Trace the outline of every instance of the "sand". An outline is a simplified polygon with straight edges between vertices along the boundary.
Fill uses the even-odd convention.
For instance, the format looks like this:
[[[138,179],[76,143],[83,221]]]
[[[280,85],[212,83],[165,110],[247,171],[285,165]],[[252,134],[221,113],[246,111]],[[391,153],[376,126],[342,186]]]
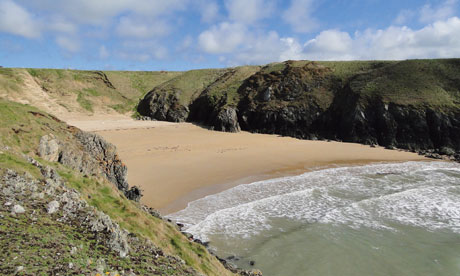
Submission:
[[[273,135],[253,134],[247,132],[233,133],[224,133],[210,130],[188,123],[177,123],[142,121],[134,121],[128,117],[118,116],[94,117],[88,118],[67,118],[67,122],[84,130],[96,132],[117,146],[120,157],[128,167],[128,180],[130,184],[140,186],[144,194],[142,201],[146,205],[160,210],[164,215],[185,208],[189,202],[208,195],[222,191],[236,185],[265,179],[298,174],[322,168],[365,164],[373,162],[385,162],[425,160],[425,158],[413,153],[371,147],[359,144],[319,141],[309,141]]]

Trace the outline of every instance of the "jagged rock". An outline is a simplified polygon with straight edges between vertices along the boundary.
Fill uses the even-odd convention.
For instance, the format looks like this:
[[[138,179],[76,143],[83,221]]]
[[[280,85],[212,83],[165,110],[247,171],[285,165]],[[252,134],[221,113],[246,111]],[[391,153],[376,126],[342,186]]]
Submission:
[[[104,232],[102,231],[110,232],[110,238],[107,243],[111,249],[119,253],[120,257],[124,258],[128,255],[129,251],[129,246],[127,241],[128,233],[127,231],[123,230],[115,223],[113,223],[109,216],[99,211],[95,211],[95,215],[87,218],[91,230],[97,232]]]
[[[60,205],[58,201],[54,200],[55,201],[52,201],[48,204],[47,209],[48,214],[52,214],[58,211]]]
[[[238,132],[241,130],[240,126],[238,122],[238,118],[237,113],[235,108],[229,107],[225,107],[227,108],[222,109],[217,116],[216,120],[214,124],[214,129],[216,130],[230,132]]]
[[[263,95],[263,101],[267,102],[271,100],[272,90],[273,92],[273,90],[271,86],[267,88]]]
[[[52,134],[51,134],[41,137],[39,144],[39,148],[38,150],[39,156],[46,160],[51,162],[55,162],[58,161],[59,155],[59,145],[57,141],[55,136]]]
[[[116,184],[119,189],[123,191],[127,191],[129,186],[127,180],[127,168],[118,157],[115,146],[107,142],[100,136],[96,134],[83,132],[77,132],[75,136],[81,143],[90,156],[96,160],[100,168],[110,181]]]
[[[25,213],[26,212],[24,208],[25,207],[20,206],[22,205],[16,204],[12,207],[12,210],[11,208],[12,213],[19,214]]]
[[[142,192],[140,188],[136,186],[134,186],[125,192],[125,195],[127,198],[136,202],[139,202],[142,196]]]
[[[84,132],[74,128],[71,129],[79,144],[64,143],[48,135],[41,138],[41,147],[46,149],[51,148],[48,144],[61,144],[57,147],[58,152],[53,151],[52,159],[85,175],[97,175],[102,174],[130,199],[139,201],[142,194],[140,190],[136,187],[129,189],[129,185],[127,181],[127,167],[123,164],[118,155],[115,146],[107,142],[100,136],[96,134]],[[50,187],[47,193],[51,194],[54,192],[53,185],[49,185]],[[44,176],[53,179],[51,170]],[[45,171],[48,168],[40,168]]]
[[[188,107],[181,104],[177,95],[178,95],[182,92],[178,91],[174,93],[168,93],[164,91],[154,89],[148,93],[146,95],[139,103],[137,110],[141,115],[157,120],[176,122],[184,122],[187,118],[190,111]]]

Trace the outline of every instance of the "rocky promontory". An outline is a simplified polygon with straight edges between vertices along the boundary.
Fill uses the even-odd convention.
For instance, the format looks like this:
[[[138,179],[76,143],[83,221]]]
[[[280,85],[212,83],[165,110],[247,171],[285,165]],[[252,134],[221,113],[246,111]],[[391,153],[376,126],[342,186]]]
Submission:
[[[119,275],[235,275],[214,256],[202,244],[188,240],[172,223],[165,220],[155,211],[140,204],[141,191],[136,187],[130,187],[127,180],[127,168],[120,159],[114,146],[95,134],[84,132],[68,125],[51,115],[26,105],[0,100],[0,248],[0,271],[2,275]],[[249,272],[240,271],[241,275],[255,275]]]
[[[460,159],[460,60],[456,59],[434,60],[328,62],[292,61],[272,64],[262,67],[253,67],[249,74],[237,74],[242,68],[234,68],[219,77],[199,93],[195,92],[181,108],[191,112],[184,112],[181,121],[195,122],[209,127],[215,130],[235,132],[241,130],[253,132],[284,135],[304,139],[322,139],[360,143],[407,150],[421,153],[431,157],[439,158],[444,155],[452,159]],[[142,115],[158,120],[169,120],[163,116],[157,116],[154,110],[161,107],[151,100],[157,93],[154,88],[139,104],[138,112]],[[169,82],[170,87],[174,87],[174,79]],[[146,108],[146,102],[150,103],[150,109]]]

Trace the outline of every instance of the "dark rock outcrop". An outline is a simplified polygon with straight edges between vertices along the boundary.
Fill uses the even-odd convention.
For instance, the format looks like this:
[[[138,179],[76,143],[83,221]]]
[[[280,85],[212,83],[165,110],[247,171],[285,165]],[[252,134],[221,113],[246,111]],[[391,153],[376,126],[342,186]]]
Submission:
[[[80,131],[76,131],[75,136],[81,144],[87,153],[96,161],[99,168],[106,176],[109,181],[117,185],[118,188],[123,191],[127,191],[129,186],[127,180],[127,167],[122,162],[118,156],[115,146],[107,142],[100,136],[96,134]]]
[[[410,105],[402,105],[391,103],[386,103],[380,99],[372,99],[364,106],[357,101],[344,104],[338,98],[330,110],[322,116],[322,127],[318,130],[325,138],[338,139],[349,142],[355,142],[367,144],[377,144],[389,148],[398,148],[415,151],[434,149],[441,154],[453,156],[456,152],[460,151],[460,112],[449,108],[441,111],[427,107],[417,107]]]
[[[204,125],[209,127],[214,130],[228,132],[239,132],[241,129],[238,120],[237,110],[235,107],[226,105],[226,102],[222,101],[216,104],[212,103],[211,99],[205,94],[202,95],[190,105],[190,115],[186,121],[197,122]]]
[[[70,129],[79,144],[69,142],[61,141],[52,134],[46,135],[41,138],[38,151],[39,155],[46,160],[53,162],[57,161],[62,164],[85,175],[103,175],[121,191],[124,193],[127,198],[135,201],[139,201],[142,195],[141,191],[138,187],[134,186],[130,188],[127,179],[127,167],[120,159],[117,153],[115,146],[107,142],[100,136],[96,134],[84,132],[78,129],[70,127]]]
[[[287,62],[266,67],[244,80],[237,90],[237,95],[228,96],[224,89],[221,94],[209,93],[213,87],[226,87],[217,82],[227,82],[233,71],[231,71],[203,90],[199,97],[192,101],[188,115],[184,112],[182,118],[188,121],[200,123],[215,130],[233,132],[242,130],[260,133],[277,134],[304,139],[322,139],[352,142],[402,149],[420,153],[435,158],[447,156],[451,159],[460,159],[460,82],[460,59],[450,60],[430,60],[391,62],[375,62],[361,63],[362,68],[357,68],[345,63],[333,69],[315,62]],[[145,104],[150,99],[162,99],[162,95],[153,93],[142,101],[143,115],[162,120],[174,121],[166,116],[174,100],[150,100],[158,104],[152,107]],[[166,111],[158,112],[163,103]]]
[[[181,104],[178,98],[177,94],[181,93],[167,93],[159,91],[154,89],[147,94],[139,103],[137,110],[142,116],[146,116],[158,120],[176,122],[183,122],[187,119],[189,112],[189,107]]]

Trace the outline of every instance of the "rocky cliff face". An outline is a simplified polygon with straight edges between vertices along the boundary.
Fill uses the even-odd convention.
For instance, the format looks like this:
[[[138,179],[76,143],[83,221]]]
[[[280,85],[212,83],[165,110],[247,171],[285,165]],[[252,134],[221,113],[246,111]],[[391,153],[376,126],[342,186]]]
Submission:
[[[378,98],[371,99],[365,104],[360,104],[356,96],[352,97],[349,92],[344,95],[339,96],[331,107],[318,121],[318,134],[324,138],[369,144],[379,145],[390,148],[399,148],[419,152],[424,152],[428,150],[435,150],[439,153],[453,156],[460,151],[460,110],[453,108],[446,108],[442,110],[430,107],[418,107],[385,102]],[[343,97],[347,97],[346,101]]]
[[[421,60],[394,62],[354,62],[344,63],[288,62],[266,66],[239,84],[236,95],[229,96],[224,88],[220,95],[208,93],[212,88],[228,81],[229,77],[224,75],[202,92],[200,96],[190,103],[190,113],[183,113],[185,120],[201,123],[213,129],[223,131],[235,131],[244,130],[254,132],[285,135],[305,139],[328,139],[398,148],[419,152],[435,158],[442,154],[460,160],[460,59],[450,60]],[[155,115],[159,105],[149,111],[143,110],[143,114],[161,120],[166,118]]]
[[[89,204],[78,191],[69,187],[64,179],[51,167],[45,166],[30,157],[25,157],[32,166],[38,168],[43,179],[37,179],[28,174],[21,174],[12,170],[6,170],[0,179],[0,244],[2,248],[0,270],[3,275],[36,275],[40,274],[53,275],[124,275],[128,276],[143,275],[201,275],[186,265],[184,261],[176,257],[169,256],[147,239],[123,229],[106,214]]]
[[[176,122],[183,122],[187,119],[189,112],[189,107],[180,104],[177,93],[171,93],[169,94],[164,92],[158,91],[154,89],[148,93],[140,102],[137,109],[140,114],[157,120]]]
[[[40,156],[46,160],[53,162],[58,162],[71,168],[85,175],[97,175],[102,174],[131,200],[139,201],[142,195],[140,189],[135,186],[130,188],[127,179],[127,167],[122,162],[117,154],[115,146],[105,141],[103,138],[96,134],[84,132],[76,128],[69,127],[70,132],[73,134],[78,144],[61,141],[52,134],[46,135],[41,138],[38,152]]]
[[[284,70],[266,73],[262,71],[245,81],[238,91],[241,96],[241,100],[238,105],[238,119],[243,130],[274,134],[279,134],[306,139],[311,139],[315,138],[317,134],[314,128],[314,123],[325,111],[331,104],[333,96],[333,89],[337,81],[329,75],[330,69],[313,63],[308,63],[304,66],[300,67],[293,67],[288,64]]]

